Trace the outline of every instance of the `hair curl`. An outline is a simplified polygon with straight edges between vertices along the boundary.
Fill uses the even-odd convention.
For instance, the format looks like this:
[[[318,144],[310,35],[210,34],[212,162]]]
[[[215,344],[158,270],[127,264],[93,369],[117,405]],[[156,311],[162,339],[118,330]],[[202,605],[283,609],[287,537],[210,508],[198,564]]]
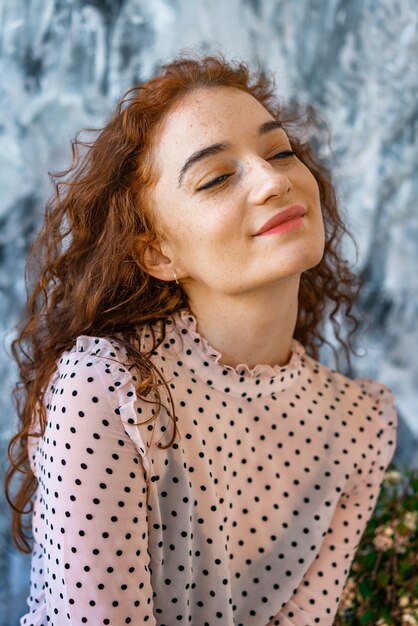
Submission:
[[[168,447],[173,443],[177,430],[172,398],[168,386],[150,359],[151,353],[164,338],[166,320],[173,312],[188,305],[186,294],[177,283],[158,280],[145,272],[144,259],[147,244],[138,252],[138,235],[147,235],[150,242],[158,238],[156,221],[148,208],[147,195],[152,188],[153,173],[149,157],[153,144],[153,133],[172,106],[184,95],[201,86],[230,86],[251,94],[277,119],[281,121],[296,155],[313,172],[319,187],[326,241],[323,258],[317,266],[302,273],[299,292],[299,307],[295,335],[313,358],[318,358],[320,345],[326,343],[335,349],[325,337],[324,322],[326,313],[350,363],[351,337],[360,323],[353,311],[357,304],[362,281],[350,271],[348,264],[341,256],[340,243],[347,230],[340,216],[329,170],[316,154],[309,133],[312,128],[318,132],[320,123],[314,109],[285,106],[275,94],[274,78],[259,67],[253,73],[245,62],[227,62],[222,54],[198,57],[179,55],[161,67],[157,75],[125,92],[107,124],[101,129],[86,129],[100,134],[89,142],[79,140],[80,131],[72,141],[72,163],[66,171],[50,174],[54,184],[54,192],[46,207],[43,226],[29,251],[25,275],[28,292],[27,303],[16,326],[18,333],[11,346],[12,354],[18,365],[20,376],[13,392],[19,418],[19,430],[9,442],[8,453],[10,462],[5,481],[6,497],[13,510],[12,533],[17,548],[23,552],[30,552],[23,515],[31,513],[37,481],[30,468],[27,445],[29,436],[42,436],[46,425],[44,394],[60,353],[71,348],[79,334],[118,338],[139,371],[138,394],[144,398],[152,392],[158,409],[152,418],[156,418],[162,405],[159,387],[164,385],[169,397],[174,429]],[[161,325],[162,334],[148,353],[140,353],[137,342],[138,325]],[[353,326],[346,340],[341,337],[338,317],[342,313]],[[18,472],[24,475],[14,499],[10,495],[12,477]],[[39,417],[35,431],[35,415]]]

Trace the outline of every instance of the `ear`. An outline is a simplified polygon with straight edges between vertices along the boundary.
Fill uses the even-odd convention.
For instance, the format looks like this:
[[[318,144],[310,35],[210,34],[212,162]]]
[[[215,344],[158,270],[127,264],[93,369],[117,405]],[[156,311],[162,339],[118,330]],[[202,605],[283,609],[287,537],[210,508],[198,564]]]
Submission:
[[[161,280],[172,281],[174,270],[176,266],[171,257],[170,251],[168,250],[162,251],[161,245],[150,233],[138,235],[138,240],[137,247],[145,248],[143,269],[152,276]]]

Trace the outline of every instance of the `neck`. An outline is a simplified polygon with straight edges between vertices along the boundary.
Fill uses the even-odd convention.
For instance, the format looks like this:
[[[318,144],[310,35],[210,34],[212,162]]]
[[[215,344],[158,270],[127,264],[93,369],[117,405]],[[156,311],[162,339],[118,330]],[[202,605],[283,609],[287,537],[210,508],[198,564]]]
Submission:
[[[197,319],[197,331],[205,337],[211,346],[222,354],[222,363],[235,367],[244,363],[252,368],[259,364],[263,364],[284,366],[289,362],[291,355],[291,345],[297,319],[300,275],[295,275],[274,284],[263,288],[262,293],[241,294],[237,295],[221,294],[189,295],[190,309]]]

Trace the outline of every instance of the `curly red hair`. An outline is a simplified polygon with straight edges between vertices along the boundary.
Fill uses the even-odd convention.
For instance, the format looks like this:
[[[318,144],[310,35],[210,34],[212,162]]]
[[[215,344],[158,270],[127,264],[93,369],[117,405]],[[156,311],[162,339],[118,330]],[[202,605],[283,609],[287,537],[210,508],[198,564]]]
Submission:
[[[250,93],[277,119],[281,121],[297,157],[311,170],[319,186],[326,241],[324,254],[320,264],[302,273],[299,294],[299,311],[294,335],[313,358],[318,358],[320,345],[330,342],[325,338],[324,322],[327,315],[350,363],[351,336],[360,324],[355,312],[362,281],[352,273],[340,252],[341,239],[347,232],[338,210],[336,196],[329,171],[316,155],[306,131],[319,126],[312,106],[300,111],[284,106],[275,94],[274,78],[260,68],[252,72],[245,62],[229,62],[219,54],[197,57],[180,55],[162,66],[156,76],[128,90],[121,98],[112,117],[91,142],[81,141],[78,134],[72,142],[72,164],[67,170],[52,175],[55,192],[47,204],[43,226],[28,255],[26,281],[31,284],[25,309],[17,325],[18,334],[12,343],[12,354],[18,365],[20,376],[14,391],[20,427],[9,443],[8,454],[10,462],[5,481],[6,497],[13,510],[12,533],[17,548],[24,552],[30,552],[23,515],[31,512],[37,481],[30,468],[27,445],[29,436],[42,436],[47,421],[43,398],[58,357],[73,345],[78,335],[117,337],[140,372],[138,394],[145,398],[152,391],[158,408],[152,419],[157,417],[161,405],[159,387],[164,384],[170,399],[170,414],[173,419],[173,436],[167,447],[173,443],[177,429],[170,390],[149,357],[156,346],[146,354],[139,352],[136,334],[140,324],[160,324],[163,338],[167,318],[175,311],[188,305],[186,295],[179,284],[157,280],[145,271],[144,256],[146,245],[138,252],[138,234],[157,239],[156,225],[147,200],[154,181],[150,156],[157,125],[183,95],[200,86],[229,86]],[[340,335],[339,314],[345,315],[352,327],[345,340]],[[15,496],[11,497],[11,480],[16,473],[24,475]],[[35,415],[40,433],[34,432]]]

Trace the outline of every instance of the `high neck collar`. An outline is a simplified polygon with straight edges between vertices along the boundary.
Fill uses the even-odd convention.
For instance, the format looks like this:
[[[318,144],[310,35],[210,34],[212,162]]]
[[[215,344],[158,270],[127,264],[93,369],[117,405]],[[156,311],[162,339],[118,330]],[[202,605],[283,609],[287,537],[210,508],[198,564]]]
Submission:
[[[175,312],[172,317],[174,323],[167,327],[180,335],[184,343],[183,359],[192,373],[204,379],[209,387],[219,389],[227,394],[239,395],[243,397],[257,397],[276,392],[281,392],[295,382],[301,373],[301,369],[305,366],[304,362],[305,348],[300,342],[293,338],[291,344],[291,356],[287,364],[281,365],[258,364],[251,369],[246,363],[233,366],[222,363],[222,354],[211,346],[207,339],[198,332],[196,316],[187,308],[183,308]]]

